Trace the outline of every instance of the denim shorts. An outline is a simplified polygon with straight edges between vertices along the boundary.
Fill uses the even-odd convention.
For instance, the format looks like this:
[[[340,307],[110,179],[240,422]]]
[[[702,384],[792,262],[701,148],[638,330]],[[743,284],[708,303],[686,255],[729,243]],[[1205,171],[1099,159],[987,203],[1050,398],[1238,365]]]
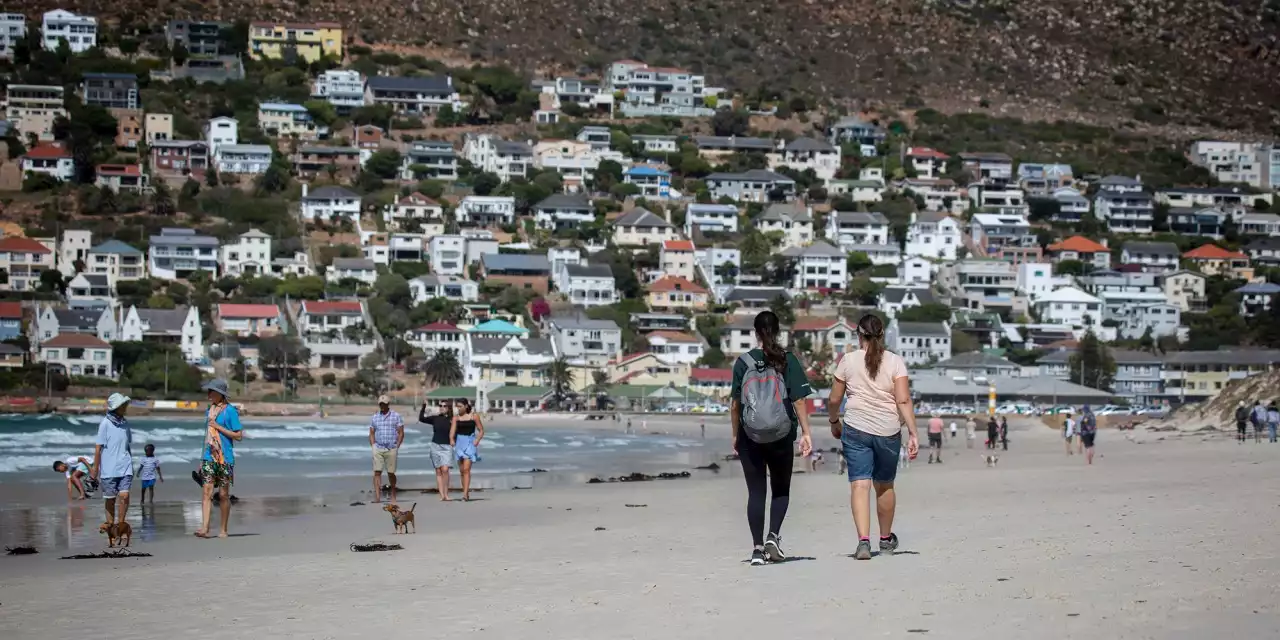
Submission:
[[[154,487],[157,481],[153,478],[154,479],[146,479],[141,481],[141,485],[142,489],[146,489]]]
[[[874,482],[885,484],[895,481],[900,451],[902,446],[901,433],[891,436],[877,436],[856,429],[845,423],[842,433],[843,454],[846,460],[849,482],[870,479]]]
[[[110,478],[101,478],[102,497],[105,499],[114,499],[121,493],[129,493],[131,488],[133,477],[132,475]]]

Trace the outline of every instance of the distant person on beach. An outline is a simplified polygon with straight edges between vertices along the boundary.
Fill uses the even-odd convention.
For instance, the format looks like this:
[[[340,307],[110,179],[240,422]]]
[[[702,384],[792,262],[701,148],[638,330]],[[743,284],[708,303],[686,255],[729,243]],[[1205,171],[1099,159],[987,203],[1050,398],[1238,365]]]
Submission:
[[[999,432],[1001,445],[1003,450],[1008,450],[1008,422],[1007,417],[1002,417]]]
[[[420,410],[419,422],[430,425],[432,432],[430,451],[431,462],[435,470],[436,484],[441,501],[450,501],[449,493],[450,469],[455,459],[454,452],[450,437],[453,419],[452,402],[445,401],[440,403],[432,414],[427,413],[428,404],[424,402]]]
[[[882,554],[892,554],[900,543],[892,528],[896,505],[895,481],[902,448],[902,424],[908,428],[907,458],[912,460],[918,454],[918,436],[906,364],[899,355],[886,350],[884,322],[877,316],[868,313],[862,317],[857,326],[860,349],[844,356],[837,367],[830,397],[844,397],[847,401],[845,414],[829,416],[831,434],[842,441],[844,454],[848,460],[848,479],[851,484],[851,509],[859,541],[854,557],[863,561],[871,558],[870,533],[870,491],[874,489],[880,534],[879,549]]]
[[[139,464],[137,476],[141,483],[140,506],[148,500],[148,490],[150,490],[150,502],[154,503],[155,486],[156,482],[164,482],[159,460],[155,455],[155,448],[153,444],[147,444],[144,448],[144,456]]]
[[[100,479],[106,514],[106,523],[125,522],[133,476],[131,445],[131,428],[126,418],[130,397],[114,392],[107,400],[107,413],[100,422],[95,442],[95,450],[91,476],[95,481]]]
[[[470,501],[471,472],[472,465],[480,459],[478,448],[484,436],[484,428],[482,419],[474,413],[471,401],[466,399],[459,399],[456,403],[456,414],[453,419],[450,435],[459,467],[462,485],[463,501]]]
[[[1261,431],[1266,426],[1267,420],[1267,408],[1262,404],[1260,400],[1255,400],[1251,418],[1253,422],[1255,438],[1255,443],[1261,443]]]
[[[987,427],[987,448],[994,450],[997,444],[998,434],[999,427],[995,417],[991,415],[988,420]]]
[[[701,439],[705,440],[706,436],[706,427],[705,418],[700,419],[700,425]]]
[[[213,498],[215,490],[219,492],[219,508],[221,517],[219,538],[227,538],[231,504],[230,488],[234,480],[234,443],[243,439],[244,434],[238,409],[229,402],[228,383],[222,379],[214,379],[204,385],[201,390],[206,391],[209,404],[206,414],[206,435],[199,474],[202,486],[202,527],[194,533],[197,537],[208,538],[211,522]]]
[[[788,509],[797,429],[801,431],[799,446],[801,456],[810,456],[813,441],[804,399],[813,393],[802,364],[794,354],[784,350],[779,343],[781,328],[778,316],[769,310],[755,315],[753,326],[758,346],[739,357],[733,365],[730,410],[733,450],[739,457],[748,491],[747,517],[753,543],[750,564],[757,565],[785,560],[780,531]],[[767,539],[765,535],[765,505],[770,483],[772,491]]]
[[[967,448],[972,449],[976,439],[976,432],[977,424],[975,416],[969,416],[965,426],[966,430]]]
[[[953,440],[957,435],[957,423],[953,420],[949,425],[950,436]]]
[[[933,464],[936,456],[937,463],[942,464],[942,458],[941,451],[942,445],[943,421],[935,412],[928,422],[928,441],[930,452],[928,464]]]
[[[93,460],[91,456],[72,456],[62,460],[53,461],[53,471],[65,474],[67,490],[69,500],[85,500],[93,487],[86,488],[85,484],[92,482],[91,475]]]
[[[1093,413],[1088,405],[1084,405],[1082,412],[1082,416],[1079,423],[1080,439],[1086,458],[1087,464],[1092,464],[1094,447],[1097,429],[1096,417]]]
[[[1239,402],[1234,414],[1237,431],[1237,440],[1238,444],[1243,444],[1246,438],[1246,432],[1251,413],[1250,409],[1246,407],[1246,403],[1243,400]]]
[[[384,393],[378,399],[378,410],[370,419],[369,442],[372,450],[373,466],[374,503],[382,503],[382,483],[381,478],[384,471],[388,474],[390,501],[394,503],[397,498],[397,479],[396,475],[398,451],[404,439],[404,420],[399,414],[390,408],[390,397]]]
[[[1267,423],[1269,443],[1277,443],[1277,431],[1280,426],[1280,408],[1273,399],[1270,403],[1267,409]]]
[[[1064,420],[1063,427],[1063,436],[1067,455],[1073,455],[1073,444],[1076,433],[1076,424],[1071,414],[1067,413]]]

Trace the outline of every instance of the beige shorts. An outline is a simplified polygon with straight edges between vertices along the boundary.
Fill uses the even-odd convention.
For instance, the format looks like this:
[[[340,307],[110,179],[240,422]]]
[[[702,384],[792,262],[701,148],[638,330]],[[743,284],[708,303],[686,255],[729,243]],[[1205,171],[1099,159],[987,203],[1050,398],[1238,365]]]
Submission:
[[[373,453],[373,470],[376,472],[384,471],[392,474],[396,472],[397,459],[398,449],[382,449],[374,446]]]

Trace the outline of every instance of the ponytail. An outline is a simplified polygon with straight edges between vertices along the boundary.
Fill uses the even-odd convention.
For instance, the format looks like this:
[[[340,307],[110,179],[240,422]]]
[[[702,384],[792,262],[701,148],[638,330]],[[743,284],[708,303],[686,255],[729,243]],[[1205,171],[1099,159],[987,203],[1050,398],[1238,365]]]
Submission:
[[[886,348],[884,342],[884,323],[877,315],[867,314],[862,317],[858,324],[858,332],[866,352],[865,361],[869,377],[874,380],[878,374]]]
[[[762,311],[755,317],[753,325],[765,357],[765,363],[779,373],[784,373],[787,365],[786,353],[779,343],[780,325],[777,315],[771,311]]]

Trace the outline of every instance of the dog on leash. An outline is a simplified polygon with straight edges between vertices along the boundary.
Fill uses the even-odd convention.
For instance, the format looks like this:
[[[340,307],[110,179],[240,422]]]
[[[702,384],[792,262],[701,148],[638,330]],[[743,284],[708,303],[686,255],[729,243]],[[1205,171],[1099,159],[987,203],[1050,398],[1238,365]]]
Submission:
[[[391,514],[395,533],[409,533],[409,525],[413,525],[413,530],[416,534],[416,525],[414,517],[415,501],[409,510],[401,510],[397,504],[389,504],[383,507],[383,510]]]
[[[992,468],[997,467],[999,460],[999,456],[992,454],[982,454],[981,457],[984,461],[987,467]]]
[[[118,542],[120,547],[129,547],[131,540],[131,526],[128,522],[123,521],[115,523],[105,522],[100,525],[99,532],[108,536],[109,544],[109,548],[115,547]]]

